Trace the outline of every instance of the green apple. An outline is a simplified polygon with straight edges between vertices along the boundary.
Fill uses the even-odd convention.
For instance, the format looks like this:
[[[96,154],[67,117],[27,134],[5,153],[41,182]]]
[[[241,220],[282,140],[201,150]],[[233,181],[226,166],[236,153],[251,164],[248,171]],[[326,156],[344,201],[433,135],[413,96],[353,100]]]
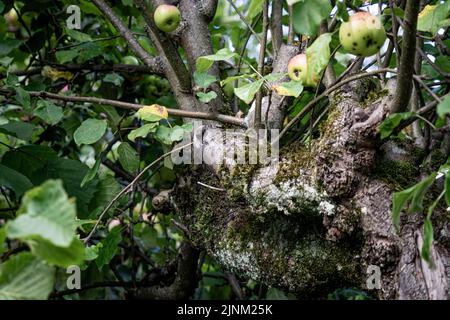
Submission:
[[[132,56],[126,56],[121,59],[122,64],[131,65],[139,65],[139,61],[136,57]]]
[[[314,87],[317,85],[318,77],[314,74],[309,77],[308,72],[308,66],[306,54],[300,54],[295,56],[289,61],[288,66],[288,74],[290,78],[294,81],[301,81],[304,86]]]
[[[167,32],[171,32],[177,29],[179,25],[181,20],[181,16],[180,12],[176,6],[170,5],[161,5],[156,8],[154,15],[154,20],[157,27],[162,31]]]
[[[383,45],[386,39],[386,33],[384,27],[383,27],[379,18],[367,12],[358,12],[351,16],[347,22],[342,23],[339,32],[340,41],[344,49],[350,53],[360,56],[367,57],[373,55],[379,51]]]

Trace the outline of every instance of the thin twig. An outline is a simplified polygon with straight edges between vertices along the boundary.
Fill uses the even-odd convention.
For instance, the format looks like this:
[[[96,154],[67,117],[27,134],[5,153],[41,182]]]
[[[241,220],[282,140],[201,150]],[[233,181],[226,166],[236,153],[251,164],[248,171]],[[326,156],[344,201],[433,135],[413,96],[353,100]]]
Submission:
[[[265,46],[262,46],[262,40],[258,34],[251,25],[247,22],[245,18],[239,10],[232,0],[227,0],[233,8],[238,15],[240,19],[247,27],[257,39],[261,46],[261,48],[265,48]],[[273,56],[269,51],[268,54],[270,57],[274,57]]]
[[[181,146],[170,151],[164,154],[147,166],[137,175],[135,179],[113,198],[107,206],[102,212],[97,220],[97,221],[93,228],[87,237],[82,241],[86,244],[93,235],[98,227],[103,217],[111,208],[116,201],[122,196],[130,190],[149,169],[153,166],[158,163],[166,157],[170,155],[174,152],[181,150],[192,145],[192,141],[191,143]]]
[[[225,189],[216,187],[203,183],[199,181],[196,183],[202,186],[206,187],[212,190],[219,191],[223,192],[227,190]]]
[[[39,97],[44,99],[48,98],[58,100],[72,102],[80,102],[111,106],[124,109],[134,110],[138,110],[146,106],[132,103],[93,97],[75,96],[68,96],[41,91],[28,91],[29,95],[33,97]],[[243,119],[232,116],[214,113],[190,111],[178,109],[166,108],[169,115],[197,119],[210,120],[214,120],[219,122],[226,123],[242,127],[245,127]],[[7,96],[14,96],[16,92],[5,89],[0,89],[0,95]]]

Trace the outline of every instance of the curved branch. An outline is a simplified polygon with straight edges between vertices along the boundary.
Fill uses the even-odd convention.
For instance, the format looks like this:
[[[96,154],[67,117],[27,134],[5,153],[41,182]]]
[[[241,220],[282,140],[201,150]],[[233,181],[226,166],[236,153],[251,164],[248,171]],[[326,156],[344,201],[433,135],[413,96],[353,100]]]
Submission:
[[[412,92],[413,78],[414,68],[413,68],[416,52],[416,39],[417,21],[419,10],[419,1],[415,0],[408,0],[406,4],[402,50],[402,54],[399,68],[397,88],[391,107],[390,106],[391,113],[396,113],[406,111]]]
[[[145,107],[145,105],[123,102],[119,101],[93,97],[73,96],[68,96],[41,91],[28,91],[29,95],[33,97],[39,97],[44,99],[48,98],[62,101],[73,102],[80,102],[111,106],[123,109],[138,110],[143,107]],[[232,116],[214,113],[190,111],[170,108],[166,108],[169,115],[195,119],[210,120],[216,121],[242,127],[246,127],[243,119]],[[16,94],[13,91],[2,89],[0,89],[0,95],[7,96],[12,96]]]
[[[149,55],[136,39],[133,34],[123,23],[120,19],[107,4],[107,3],[102,0],[93,0],[94,4],[99,8],[108,19],[115,27],[119,31],[130,47],[145,64],[151,68],[154,64],[154,58]]]
[[[77,72],[87,70],[94,72],[114,72],[132,74],[152,74],[163,75],[163,71],[159,57],[154,57],[152,66],[144,65],[113,64],[110,65],[106,64],[66,64],[68,65],[62,64],[51,63],[45,64],[55,69],[62,71]],[[13,73],[18,76],[30,76],[40,74],[43,68],[39,67],[28,70],[22,70],[14,71]],[[5,78],[8,76],[4,73],[0,73],[0,79]]]
[[[176,277],[174,281],[171,285],[166,287],[154,286],[154,287],[138,289],[136,296],[141,299],[177,300],[185,299],[192,295],[197,284],[197,275],[196,277],[199,255],[199,251],[186,242],[181,244]]]

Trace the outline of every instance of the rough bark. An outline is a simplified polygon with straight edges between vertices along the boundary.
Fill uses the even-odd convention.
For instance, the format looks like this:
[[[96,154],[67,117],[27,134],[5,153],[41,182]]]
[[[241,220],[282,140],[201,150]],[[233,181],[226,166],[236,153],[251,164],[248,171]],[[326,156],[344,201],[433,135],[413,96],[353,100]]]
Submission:
[[[393,228],[391,214],[392,193],[415,183],[419,179],[418,162],[421,153],[413,144],[389,142],[381,143],[377,138],[377,127],[388,111],[396,83],[389,82],[387,88],[381,88],[377,79],[364,79],[344,86],[330,97],[330,110],[328,119],[322,127],[320,137],[312,142],[310,149],[300,145],[290,146],[281,152],[281,159],[278,167],[272,165],[216,166],[209,170],[204,167],[199,167],[185,175],[172,195],[172,200],[183,224],[187,227],[189,240],[197,247],[204,248],[226,268],[240,275],[295,292],[301,297],[323,296],[339,287],[355,286],[366,289],[367,271],[369,266],[379,267],[381,272],[381,288],[369,292],[374,296],[384,299],[448,299],[449,271],[449,226],[443,210],[438,210],[435,234],[440,235],[432,249],[436,267],[431,269],[420,257],[423,218],[419,215],[407,216],[398,235]],[[206,188],[198,182],[227,190]],[[207,141],[212,136],[206,131],[203,136]]]

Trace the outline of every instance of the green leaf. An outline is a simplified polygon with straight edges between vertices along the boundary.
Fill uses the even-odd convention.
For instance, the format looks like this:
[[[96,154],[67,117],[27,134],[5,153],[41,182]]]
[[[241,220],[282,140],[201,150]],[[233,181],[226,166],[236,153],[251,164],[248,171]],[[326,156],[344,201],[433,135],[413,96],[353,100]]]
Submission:
[[[4,66],[2,67],[8,68],[14,60],[14,58],[10,57],[2,57],[4,58],[0,58],[0,65]],[[1,9],[0,11],[1,13]]]
[[[380,124],[379,129],[381,137],[381,139],[384,139],[390,136],[402,121],[407,119],[414,115],[410,112],[405,112],[403,113],[395,113],[390,115]]]
[[[37,102],[37,106],[33,111],[34,115],[39,117],[49,124],[51,125],[55,125],[56,124],[61,120],[63,116],[63,112],[62,108],[49,101],[44,100],[40,100]]]
[[[78,265],[82,263],[84,259],[85,255],[85,249],[83,243],[79,239],[75,238],[69,246],[70,247],[61,247],[53,245],[52,243],[46,240],[42,239],[36,239],[27,241],[27,243],[30,247],[33,254],[43,260],[52,265],[63,267],[68,267],[72,265]]]
[[[171,145],[173,141],[172,142],[171,136],[172,130],[169,128],[165,126],[159,126],[155,134],[155,138],[160,142],[163,144],[167,145]]]
[[[32,188],[34,186],[29,179],[21,173],[0,164],[0,186],[8,187],[14,191],[17,198],[21,197],[24,192]]]
[[[18,40],[8,39],[2,39],[0,42],[0,56],[4,56],[8,55],[11,51],[19,47],[22,43],[22,42]]]
[[[6,228],[2,227],[1,229],[0,227],[0,256],[2,255],[5,249],[5,243],[7,236],[6,232]]]
[[[434,5],[427,5],[420,13],[418,17],[418,21],[417,28],[419,31],[430,32],[434,35],[436,34],[440,27],[442,22],[444,22],[449,14],[450,8],[450,1],[443,2],[445,3]]]
[[[445,178],[445,199],[448,206],[450,207],[450,170],[448,171],[447,172]]]
[[[308,66],[308,72],[307,83],[314,84],[318,82],[321,72],[325,69],[329,62],[331,53],[330,52],[330,44],[332,37],[331,33],[326,33],[319,36],[310,47],[306,49],[307,62]]]
[[[103,246],[99,251],[98,256],[96,263],[99,270],[105,265],[109,264],[109,263],[116,254],[119,244],[122,240],[121,232],[121,228],[117,227],[111,230],[105,239],[101,242]]]
[[[437,173],[434,173],[422,181],[411,187],[405,190],[398,192],[394,193],[393,198],[393,205],[392,214],[394,227],[399,231],[400,225],[400,217],[401,211],[407,204],[410,200],[411,203],[408,209],[408,213],[419,212],[423,211],[423,200],[426,192],[435,180]]]
[[[54,268],[49,266],[28,252],[24,252],[13,256],[7,261],[0,265],[0,300],[42,300],[47,299],[53,289],[55,272]]]
[[[103,48],[96,43],[94,42],[86,42],[88,43],[84,43],[78,47],[78,51],[77,60],[78,63],[83,63],[99,56],[103,54],[104,52]]]
[[[432,264],[431,251],[432,244],[434,239],[433,230],[432,224],[430,219],[426,218],[424,222],[424,236],[422,248],[422,258],[430,264]],[[430,210],[434,210],[431,208],[430,206]]]
[[[90,217],[92,218],[96,218],[99,211],[103,210],[106,205],[121,191],[121,187],[113,176],[108,175],[105,177],[101,178],[98,184],[95,192],[89,205],[89,211],[91,212]],[[117,203],[112,206],[112,208],[108,211],[111,212],[117,207],[118,203]]]
[[[57,246],[64,247],[69,247],[73,241],[76,228],[76,208],[75,203],[69,200],[67,195],[63,188],[61,180],[50,180],[39,186],[29,191],[25,194],[19,211],[20,215],[15,220],[8,222],[7,227],[8,237],[15,239],[25,240],[34,239],[44,239]]]
[[[194,75],[194,80],[195,84],[201,87],[206,89],[207,88],[213,83],[217,81],[216,77],[209,74],[205,72],[199,73],[201,72],[195,72]]]
[[[124,78],[118,74],[116,73],[112,73],[107,75],[106,75],[103,80],[105,82],[113,83],[116,86],[121,86],[124,81]]]
[[[260,89],[264,82],[263,78],[258,80],[250,83],[241,87],[237,88],[234,89],[234,91],[235,95],[245,102],[245,103],[250,104],[254,98],[256,94]]]
[[[79,55],[79,50],[62,50],[56,52],[56,58],[59,63],[63,64],[74,61]]]
[[[92,37],[89,35],[76,30],[65,28],[65,31],[68,36],[75,40],[79,42],[85,42],[92,41]]]
[[[15,86],[19,83],[19,79],[18,76],[12,73],[8,73],[6,81],[6,85],[13,87]]]
[[[345,3],[346,2],[342,0],[338,0],[336,3],[338,11],[337,12],[338,16],[343,20],[341,21],[347,22],[349,18],[349,13],[348,15],[347,7]]]
[[[133,130],[129,133],[128,138],[130,141],[134,142],[136,138],[141,137],[139,138],[143,138],[147,137],[148,134],[152,132],[156,132],[158,125],[158,123],[154,122],[153,123],[149,123],[137,129]]]
[[[49,161],[45,167],[38,171],[34,172],[30,180],[36,185],[40,184],[49,179],[59,179],[63,181],[64,188],[70,197],[76,197],[76,205],[79,218],[86,218],[89,213],[88,209],[88,205],[94,196],[97,189],[98,179],[94,179],[88,183],[81,189],[80,186],[84,177],[89,172],[89,167],[77,160],[56,158]]]
[[[450,114],[450,95],[446,95],[438,105],[437,108],[437,113],[439,116],[439,117],[443,118],[447,115]]]
[[[294,5],[293,10],[293,17],[294,29],[296,33],[308,36],[316,35],[319,26],[322,20],[328,17],[331,12],[332,8],[328,0],[309,0],[307,1],[299,2]]]
[[[0,133],[2,133],[16,137],[19,139],[26,141],[30,141],[36,128],[34,125],[26,122],[11,121],[6,124],[0,126]]]
[[[119,161],[123,168],[127,171],[131,173],[135,172],[139,169],[140,161],[138,152],[127,143],[126,142],[122,142],[119,146],[117,150],[119,158]]]
[[[205,103],[209,103],[212,100],[216,98],[217,98],[217,96],[216,92],[212,91],[210,91],[206,93],[200,92],[197,93],[197,96],[201,102]]]
[[[291,81],[289,82],[285,82],[278,85],[274,86],[274,89],[277,93],[278,94],[282,96],[288,96],[299,97],[300,95],[303,91],[303,86],[301,82],[299,81]]]
[[[225,61],[237,56],[237,55],[226,48],[224,48],[220,50],[215,53],[217,54],[204,56],[198,58],[196,64],[196,68],[199,73],[205,72],[211,68],[215,61]]]
[[[246,74],[235,76],[231,76],[226,78],[220,82],[220,84],[222,87],[231,82],[233,82],[237,80],[244,79],[255,79],[257,75],[256,73],[254,74]]]
[[[85,248],[85,255],[84,260],[88,261],[92,261],[96,259],[98,256],[99,251],[103,246],[103,245],[100,241],[100,243]]]
[[[4,1],[0,1],[0,13],[2,13],[5,7],[5,6],[3,2]]]
[[[393,207],[392,212],[393,224],[398,233],[400,229],[400,217],[401,211],[411,197],[413,190],[409,189],[405,190],[402,190],[404,191],[394,193],[393,198]]]
[[[4,154],[2,160],[2,164],[23,174],[31,180],[32,173],[46,166],[50,159],[57,159],[57,155],[55,151],[49,147],[45,146],[37,145],[27,145],[11,150]]]
[[[82,189],[88,182],[89,182],[93,180],[97,174],[98,171],[100,167],[102,154],[100,155],[98,159],[96,161],[93,167],[89,169],[88,173],[85,175],[80,185]]]
[[[184,136],[184,135],[186,131],[183,127],[177,126],[173,127],[172,130],[170,139],[174,142],[180,141],[183,140]]]
[[[274,288],[269,288],[266,295],[266,299],[269,300],[288,300],[288,298],[284,292],[278,289]]]
[[[251,0],[251,1],[246,18],[250,21],[254,18],[260,13],[262,12],[263,8],[263,0]]]
[[[15,89],[16,93],[16,99],[19,104],[26,109],[29,109],[31,105],[31,99],[29,94],[27,91],[20,87],[16,87]]]
[[[450,73],[450,61],[449,56],[439,55],[440,56],[436,57],[435,63],[442,71],[446,73]]]
[[[93,144],[101,139],[106,132],[107,127],[107,123],[103,120],[93,119],[86,119],[81,125],[74,133],[74,138],[75,142],[79,145],[84,144],[88,145]]]
[[[420,182],[414,186],[414,191],[412,195],[411,204],[408,211],[409,213],[418,212],[422,212],[423,210],[423,201],[425,194],[428,189],[433,183],[437,175],[437,173],[433,173],[427,178]]]

